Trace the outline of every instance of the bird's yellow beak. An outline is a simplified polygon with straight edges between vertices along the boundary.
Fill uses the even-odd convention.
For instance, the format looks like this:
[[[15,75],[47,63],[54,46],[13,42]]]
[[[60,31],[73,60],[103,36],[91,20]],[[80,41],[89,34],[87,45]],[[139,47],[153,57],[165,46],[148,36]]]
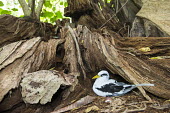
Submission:
[[[97,75],[92,78],[93,79],[95,79],[100,77],[101,76]]]

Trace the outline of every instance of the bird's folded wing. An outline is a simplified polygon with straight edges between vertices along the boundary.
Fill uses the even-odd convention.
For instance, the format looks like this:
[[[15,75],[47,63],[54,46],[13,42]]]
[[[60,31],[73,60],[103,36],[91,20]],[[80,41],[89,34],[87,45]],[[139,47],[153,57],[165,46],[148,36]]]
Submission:
[[[109,83],[107,84],[106,84],[100,87],[101,88],[95,88],[103,92],[113,93],[121,91],[121,90],[125,88],[121,85],[118,85],[113,83]]]

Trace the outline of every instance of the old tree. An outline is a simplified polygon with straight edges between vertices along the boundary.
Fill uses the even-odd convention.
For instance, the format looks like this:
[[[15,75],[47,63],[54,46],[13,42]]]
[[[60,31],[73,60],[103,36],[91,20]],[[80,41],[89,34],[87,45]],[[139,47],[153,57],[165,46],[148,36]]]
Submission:
[[[39,113],[48,113],[70,104],[74,101],[79,99],[84,95],[94,95],[91,90],[91,88],[93,81],[91,80],[92,76],[102,69],[106,69],[111,73],[113,78],[120,76],[129,82],[134,84],[145,83],[152,83],[156,85],[153,87],[139,87],[140,95],[141,95],[151,102],[152,100],[145,91],[150,92],[153,97],[153,95],[166,99],[170,99],[170,51],[169,22],[168,18],[170,17],[168,11],[170,11],[168,0],[155,2],[152,0],[148,1],[142,0],[137,1],[121,0],[110,0],[109,2],[106,0],[67,0],[68,5],[65,9],[65,16],[71,17],[73,23],[69,23],[66,18],[61,21],[56,20],[56,25],[40,22],[39,19],[44,0],[40,0],[36,8],[35,4],[35,0],[28,0],[28,4],[23,0],[18,0],[22,7],[25,16],[24,18],[20,18],[9,15],[1,15],[0,18],[0,98],[0,112],[26,113],[30,112]]]

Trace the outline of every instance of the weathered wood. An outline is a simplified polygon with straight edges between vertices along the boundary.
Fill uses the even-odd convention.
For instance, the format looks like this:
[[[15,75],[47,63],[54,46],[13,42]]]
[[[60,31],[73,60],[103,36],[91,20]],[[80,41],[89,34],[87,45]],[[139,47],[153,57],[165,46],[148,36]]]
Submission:
[[[92,1],[90,0],[70,0],[66,1],[68,2],[68,7],[65,8],[65,16],[70,16],[78,19],[80,16],[88,12],[92,11],[93,7],[92,9]]]
[[[68,6],[69,7],[65,8],[65,15],[71,17],[72,17],[73,21],[74,22],[78,24],[87,26],[90,29],[96,29],[104,27],[108,27],[106,28],[109,29],[113,31],[120,31],[118,32],[123,36],[127,34],[125,33],[127,30],[126,28],[122,28],[123,25],[121,24],[116,16],[116,14],[114,10],[113,11],[112,3],[108,4],[107,2],[103,2],[102,0],[93,1],[87,0],[68,0]]]
[[[26,74],[25,74],[20,84],[22,89],[22,97],[25,103],[35,104],[39,103],[41,104],[45,104],[49,102],[51,102],[53,95],[59,90],[60,86],[62,86],[71,85],[72,83],[69,84],[61,73],[57,71],[43,70],[35,72]]]
[[[51,36],[54,31],[53,26],[51,24],[47,24],[36,21],[30,20],[25,18],[21,18],[15,17],[11,15],[7,15],[3,14],[5,15],[0,15],[0,47],[2,47],[4,45],[17,41],[24,39],[30,39],[34,37],[38,37],[38,36],[42,37],[42,40],[46,40],[50,39],[50,34]]]
[[[151,100],[151,98],[146,94],[145,90],[157,96],[169,99],[170,97],[170,86],[169,81],[170,65],[169,54],[170,56],[169,37],[164,37],[160,38],[156,37],[148,37],[150,38],[138,37],[124,38],[119,35],[126,36],[127,32],[126,26],[124,26],[117,20],[116,13],[112,10],[112,3],[109,4],[100,0],[68,0],[68,8],[65,9],[66,13],[65,14],[73,18],[73,21],[77,24],[81,24],[86,26],[79,26],[73,29],[69,27],[64,27],[61,25],[60,39],[52,39],[47,42],[42,42],[40,38],[36,38],[30,39],[34,36],[44,36],[45,25],[43,24],[37,24],[43,27],[37,27],[34,29],[36,23],[26,22],[15,17],[1,16],[0,21],[2,26],[0,32],[1,33],[0,38],[5,37],[0,44],[2,48],[0,48],[0,95],[1,105],[5,106],[1,111],[9,110],[9,112],[24,112],[22,113],[35,112],[47,113],[54,110],[54,108],[58,109],[66,105],[71,104],[73,100],[76,100],[87,93],[91,85],[89,78],[92,77],[91,73],[95,72],[95,74],[102,69],[106,69],[114,73],[118,74],[131,83],[135,84],[142,83],[152,83],[156,85],[153,87],[139,87],[139,89],[146,99]],[[10,101],[10,91],[14,88],[18,88],[19,84],[24,75],[30,75],[28,73],[46,69],[47,70],[51,68],[55,61],[62,63],[61,67],[57,65],[58,70],[62,70],[62,75],[67,82],[71,84],[67,89],[56,94],[55,98],[63,98],[61,99],[54,99],[51,103],[47,103],[45,106],[37,105],[25,105],[21,99],[21,93],[17,92],[12,93],[12,102],[11,106],[6,106]],[[151,51],[140,51],[144,47],[149,47]],[[8,24],[3,22],[4,19],[9,19]],[[51,26],[47,31],[51,35]],[[153,57],[158,57],[163,59],[150,59]],[[9,23],[13,18],[14,22]],[[11,42],[21,40],[20,41],[13,43]],[[10,36],[6,36],[8,32]],[[28,39],[30,40],[22,40],[20,39]],[[19,97],[15,97],[18,93]],[[15,91],[20,91],[19,88]],[[26,30],[27,26],[30,26]],[[88,30],[92,28],[92,31]],[[8,43],[12,44],[5,45]]]
[[[153,56],[160,55],[169,56],[169,37],[160,38],[156,37],[146,38],[139,37],[129,38],[121,38],[117,35],[111,35],[105,28],[100,34],[96,32],[92,32],[86,27],[79,26],[75,29],[67,28],[63,28],[61,32],[61,39],[57,40],[49,40],[49,42],[41,42],[40,38],[37,38],[26,41],[22,41],[14,43],[11,49],[9,45],[2,48],[1,53],[6,56],[1,60],[2,65],[1,70],[2,77],[1,79],[3,84],[7,83],[6,90],[2,89],[2,90],[7,92],[2,94],[4,95],[7,94],[9,90],[13,88],[12,86],[17,87],[21,77],[25,73],[36,71],[42,69],[49,69],[50,66],[49,63],[52,63],[55,58],[56,46],[64,42],[64,46],[65,51],[63,63],[65,64],[64,69],[68,70],[68,73],[72,73],[73,77],[77,78],[78,76],[83,79],[83,69],[86,72],[95,72],[101,69],[107,69],[114,73],[117,73],[130,82],[135,84],[142,83],[154,83],[156,87],[143,87],[148,91],[158,96],[165,98],[169,98],[169,73],[168,69],[170,68],[169,63],[169,59],[149,59],[151,55]],[[35,106],[29,106],[29,110],[23,107],[26,111],[34,112],[38,109],[42,112],[47,106],[42,107],[42,106],[37,107]],[[67,98],[71,91],[72,92],[76,90],[76,85],[78,85],[78,82],[83,82],[75,80],[75,84],[64,94]],[[138,50],[143,47],[151,47],[151,52],[145,52]],[[150,99],[142,88],[138,88],[149,101]],[[78,56],[83,62],[84,68],[82,68],[78,60]],[[166,51],[166,53],[162,53],[162,46]],[[53,108],[50,107],[47,111],[50,112]],[[4,81],[8,79],[5,78],[10,78],[10,82]],[[5,53],[6,50],[11,51],[6,54]],[[6,74],[7,70],[12,72]],[[16,79],[15,83],[12,78]],[[78,43],[78,47],[76,47],[76,43]],[[15,66],[19,64],[19,68]],[[77,53],[80,51],[81,55]],[[43,54],[47,53],[47,55]]]
[[[87,96],[82,98],[76,102],[70,105],[60,109],[56,110],[50,113],[60,113],[68,111],[74,109],[79,108],[84,105],[88,104],[94,101],[95,97],[94,97],[87,95]]]
[[[56,57],[56,47],[60,44],[64,42],[64,40],[56,40],[54,39],[47,42],[42,42],[40,37],[36,38],[35,38],[25,41],[27,40],[23,40],[16,42],[12,43],[8,45],[4,46],[0,52],[0,77],[0,102],[6,94],[12,89],[18,87],[18,86],[23,75],[24,74],[30,72],[32,72],[43,69],[48,69],[51,67],[50,66],[54,65]]]
[[[94,72],[106,68],[112,72],[120,75],[124,78],[130,82],[135,84],[142,83],[151,83],[155,84],[155,87],[145,87],[143,88],[155,95],[168,99],[170,94],[169,89],[170,91],[169,80],[169,71],[168,71],[170,66],[168,62],[170,61],[169,58],[168,60],[167,58],[165,63],[165,59],[148,59],[151,57],[159,55],[168,56],[170,52],[169,50],[169,46],[166,45],[169,43],[169,37],[161,38],[155,37],[147,38],[139,37],[129,38],[125,38],[119,39],[121,38],[112,37],[108,32],[107,36],[106,34],[101,35],[96,32],[92,32],[90,31],[85,27],[79,26],[76,30],[75,34],[78,41],[79,41],[79,45],[81,49],[81,54],[86,68],[85,69],[86,72]],[[152,51],[146,52],[140,51],[139,49],[143,47],[150,47]],[[149,100],[151,99],[146,95],[146,94],[144,90],[140,87],[139,89],[145,97]],[[67,31],[67,35],[65,38],[67,41],[70,36],[68,35],[70,31]],[[162,49],[160,48],[164,48],[164,52],[162,54]],[[163,63],[159,64],[158,63],[158,62],[162,62]],[[159,41],[162,40],[162,42]]]
[[[10,91],[8,95],[6,95],[6,99],[5,97],[1,103],[0,101],[0,112],[6,111],[11,109],[18,104],[22,102],[22,98],[20,90],[20,88],[13,90]]]

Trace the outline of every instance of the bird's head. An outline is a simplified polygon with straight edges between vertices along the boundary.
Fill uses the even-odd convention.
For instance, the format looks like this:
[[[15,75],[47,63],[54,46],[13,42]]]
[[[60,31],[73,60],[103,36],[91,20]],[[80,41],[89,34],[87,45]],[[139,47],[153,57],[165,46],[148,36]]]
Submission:
[[[92,78],[93,79],[95,79],[101,77],[105,77],[109,78],[109,73],[105,70],[101,70],[103,71],[100,71],[97,75]]]

